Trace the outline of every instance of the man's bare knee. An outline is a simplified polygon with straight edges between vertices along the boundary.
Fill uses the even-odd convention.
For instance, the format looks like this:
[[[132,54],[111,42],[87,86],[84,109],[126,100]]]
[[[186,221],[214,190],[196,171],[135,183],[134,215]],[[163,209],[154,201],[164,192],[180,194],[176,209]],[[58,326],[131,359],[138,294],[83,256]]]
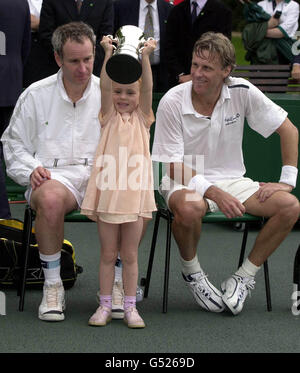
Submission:
[[[294,195],[290,194],[287,193],[281,204],[278,208],[277,213],[281,215],[282,216],[282,220],[287,222],[288,223],[294,224],[299,218],[300,210],[300,205],[298,200]]]
[[[201,221],[206,212],[206,207],[202,199],[202,202],[186,203],[184,203],[176,208],[174,212],[174,217],[177,223],[183,226],[189,227],[190,226]]]
[[[32,193],[31,204],[33,208],[37,213],[41,213],[49,215],[54,214],[64,214],[69,211],[76,208],[76,201],[74,197],[70,191],[66,187],[60,183],[56,181],[52,181],[40,187]]]

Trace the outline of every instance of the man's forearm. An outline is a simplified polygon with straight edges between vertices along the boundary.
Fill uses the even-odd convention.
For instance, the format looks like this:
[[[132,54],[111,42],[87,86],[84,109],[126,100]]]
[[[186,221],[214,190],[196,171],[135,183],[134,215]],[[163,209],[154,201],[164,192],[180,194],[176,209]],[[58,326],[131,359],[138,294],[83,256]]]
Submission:
[[[267,38],[272,38],[276,39],[283,38],[284,36],[280,29],[276,27],[274,28],[268,29],[266,35]]]
[[[166,167],[166,171],[169,177],[179,184],[185,185],[187,186],[190,181],[192,177],[196,175],[196,171],[191,168],[187,166],[182,162],[176,162],[178,163],[173,163],[165,164],[164,167]]]

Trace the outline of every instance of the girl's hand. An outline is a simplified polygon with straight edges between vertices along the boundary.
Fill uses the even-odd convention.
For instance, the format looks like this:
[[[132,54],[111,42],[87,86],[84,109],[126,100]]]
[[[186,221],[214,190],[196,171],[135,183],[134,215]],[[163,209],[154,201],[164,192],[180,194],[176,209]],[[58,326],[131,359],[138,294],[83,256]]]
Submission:
[[[107,36],[103,36],[102,40],[101,40],[100,44],[103,48],[105,52],[106,54],[106,52],[110,52],[112,53],[114,48],[113,43],[113,41],[111,37]]]
[[[157,45],[157,41],[154,39],[149,39],[151,40],[147,40],[144,44],[144,47],[142,49],[142,55],[147,55],[149,56],[155,49]]]

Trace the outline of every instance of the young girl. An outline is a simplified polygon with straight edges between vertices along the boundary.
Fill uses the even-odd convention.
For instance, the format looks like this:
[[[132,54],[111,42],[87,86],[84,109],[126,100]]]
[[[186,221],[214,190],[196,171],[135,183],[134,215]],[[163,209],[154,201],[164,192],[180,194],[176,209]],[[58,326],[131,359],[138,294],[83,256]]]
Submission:
[[[105,326],[111,319],[112,290],[114,279],[114,269],[119,249],[123,266],[124,302],[124,320],[130,328],[142,328],[146,325],[136,309],[136,292],[138,276],[138,247],[143,227],[143,218],[152,218],[152,211],[156,211],[153,188],[152,166],[149,149],[149,129],[154,120],[152,108],[152,74],[149,57],[157,45],[155,40],[146,41],[141,53],[142,75],[141,80],[130,84],[120,84],[111,80],[106,73],[106,63],[111,56],[113,49],[112,40],[108,37],[103,37],[101,44],[105,52],[105,58],[100,76],[101,104],[99,119],[101,126],[101,139],[97,149],[93,168],[83,203],[81,212],[97,222],[101,249],[99,274],[100,286],[100,305],[96,311],[89,320],[89,325],[98,326]]]

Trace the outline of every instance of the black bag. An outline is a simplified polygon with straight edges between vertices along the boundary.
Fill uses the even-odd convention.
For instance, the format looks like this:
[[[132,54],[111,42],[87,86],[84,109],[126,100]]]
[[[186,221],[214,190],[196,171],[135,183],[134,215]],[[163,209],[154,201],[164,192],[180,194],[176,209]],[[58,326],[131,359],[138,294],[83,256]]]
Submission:
[[[0,287],[14,287],[19,279],[20,273],[20,258],[22,246],[23,222],[15,219],[1,220],[0,218]],[[77,265],[75,261],[75,253],[73,245],[68,241],[64,239],[61,254],[61,276],[65,289],[71,288],[74,284],[77,278],[77,275],[83,271],[82,267]],[[26,286],[36,288],[42,288],[44,281],[44,276],[39,256],[38,246],[35,239],[34,230],[33,231],[31,237],[29,257],[26,278]]]

